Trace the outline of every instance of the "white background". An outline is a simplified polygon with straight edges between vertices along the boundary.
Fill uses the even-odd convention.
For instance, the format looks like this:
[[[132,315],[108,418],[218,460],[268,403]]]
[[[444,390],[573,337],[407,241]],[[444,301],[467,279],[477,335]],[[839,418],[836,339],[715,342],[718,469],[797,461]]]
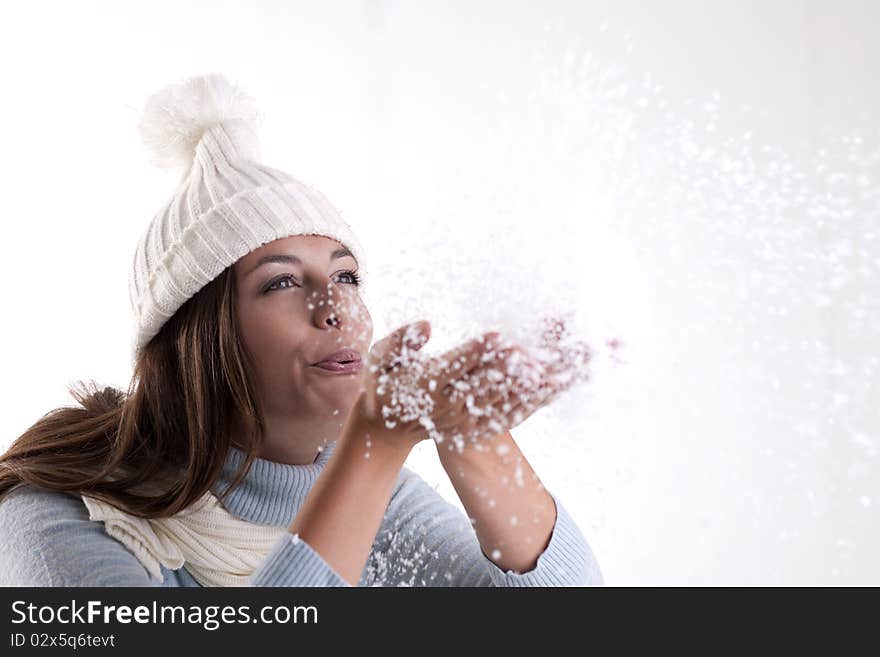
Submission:
[[[146,95],[183,77],[215,71],[227,74],[255,98],[267,118],[261,129],[264,161],[318,187],[338,206],[366,246],[372,269],[371,307],[378,337],[403,322],[424,317],[433,321],[435,350],[495,327],[528,339],[530,321],[567,308],[578,332],[596,346],[596,370],[591,381],[513,431],[543,482],[562,500],[588,538],[609,584],[880,584],[878,364],[880,244],[880,42],[880,4],[868,1],[684,2],[262,2],[28,2],[0,10],[3,219],[0,447],[5,447],[49,409],[72,402],[65,389],[79,378],[127,388],[131,331],[127,278],[137,239],[172,190],[177,177],[152,167],[135,129]],[[455,503],[455,493],[426,443],[408,463]],[[602,345],[614,336],[625,346],[616,362]]]

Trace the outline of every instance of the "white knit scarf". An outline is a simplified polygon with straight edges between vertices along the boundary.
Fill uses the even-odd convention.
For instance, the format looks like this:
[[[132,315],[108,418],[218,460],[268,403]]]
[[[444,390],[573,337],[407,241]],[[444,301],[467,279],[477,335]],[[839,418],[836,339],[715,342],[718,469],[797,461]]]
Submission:
[[[187,570],[201,586],[248,586],[248,579],[288,529],[251,522],[234,516],[221,505],[217,497],[208,491],[195,503],[170,518],[144,519],[133,516],[97,499],[86,496],[81,496],[89,511],[91,520],[104,522],[106,532],[127,547],[154,577],[165,582],[159,565],[175,570],[185,565]]]

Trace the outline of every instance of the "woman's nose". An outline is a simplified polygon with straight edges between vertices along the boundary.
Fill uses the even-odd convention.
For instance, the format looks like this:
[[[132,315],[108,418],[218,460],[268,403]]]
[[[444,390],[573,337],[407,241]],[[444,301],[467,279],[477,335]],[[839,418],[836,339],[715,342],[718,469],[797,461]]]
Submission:
[[[320,328],[337,328],[341,326],[343,321],[341,309],[338,306],[339,301],[330,296],[326,296],[323,298],[313,302],[315,304],[314,313],[314,320],[316,325]]]
[[[332,307],[328,307],[326,305],[316,308],[315,313],[315,323],[319,328],[338,327],[342,324],[340,315],[338,311]]]

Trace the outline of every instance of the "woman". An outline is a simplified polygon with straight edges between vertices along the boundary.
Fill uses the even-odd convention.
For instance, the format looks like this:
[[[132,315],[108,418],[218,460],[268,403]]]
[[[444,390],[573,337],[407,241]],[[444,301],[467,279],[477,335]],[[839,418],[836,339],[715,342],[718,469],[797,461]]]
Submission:
[[[542,487],[508,431],[564,388],[551,382],[552,370],[531,361],[527,353],[491,332],[434,358],[419,351],[431,334],[427,321],[405,326],[371,346],[373,325],[361,295],[365,272],[363,252],[351,229],[319,191],[259,162],[252,101],[219,74],[191,78],[162,90],[149,99],[140,129],[160,165],[179,165],[186,171],[172,200],[156,215],[137,247],[130,289],[137,327],[132,381],[127,394],[111,388],[71,391],[82,407],[54,409],[18,438],[0,460],[0,577],[4,585],[67,586],[226,586],[469,585],[523,586],[599,584],[603,581],[587,542],[558,500]],[[412,447],[431,437],[472,523],[403,464]]]

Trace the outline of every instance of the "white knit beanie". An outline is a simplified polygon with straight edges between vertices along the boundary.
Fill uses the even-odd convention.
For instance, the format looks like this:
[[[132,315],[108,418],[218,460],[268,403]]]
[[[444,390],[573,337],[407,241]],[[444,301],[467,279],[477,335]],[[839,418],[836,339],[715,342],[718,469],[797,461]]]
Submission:
[[[190,78],[162,89],[147,99],[139,129],[145,144],[152,150],[156,164],[163,168],[181,168],[183,175],[175,193],[148,225],[136,249],[129,287],[135,322],[135,336],[132,347],[133,359],[174,313],[199,290],[242,257],[266,243],[292,235],[321,235],[337,240],[351,251],[358,263],[361,294],[365,288],[365,259],[361,245],[337,209],[317,190],[283,172],[261,164],[255,123],[262,118],[251,99],[219,73]]]

